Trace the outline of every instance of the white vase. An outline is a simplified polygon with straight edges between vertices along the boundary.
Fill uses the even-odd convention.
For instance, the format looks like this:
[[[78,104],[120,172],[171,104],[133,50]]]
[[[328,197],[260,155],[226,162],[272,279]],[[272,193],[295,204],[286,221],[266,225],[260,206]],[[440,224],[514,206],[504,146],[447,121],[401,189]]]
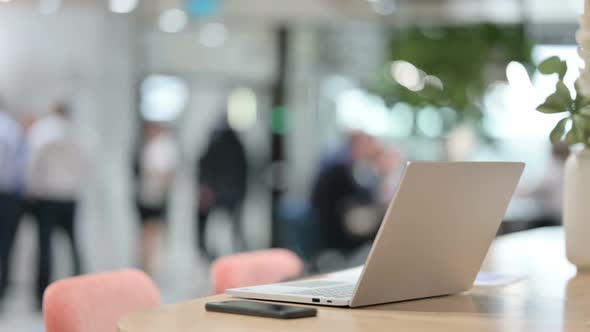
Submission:
[[[590,269],[590,150],[586,149],[571,154],[566,161],[565,170],[564,195],[563,210],[563,222],[565,230],[566,240],[566,251],[568,260],[582,270]]]

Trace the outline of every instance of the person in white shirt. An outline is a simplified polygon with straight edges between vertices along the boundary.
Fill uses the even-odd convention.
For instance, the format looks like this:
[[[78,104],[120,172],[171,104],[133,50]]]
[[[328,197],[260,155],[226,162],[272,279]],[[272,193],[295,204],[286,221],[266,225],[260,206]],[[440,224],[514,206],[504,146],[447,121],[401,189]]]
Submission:
[[[39,230],[39,263],[37,279],[37,299],[41,304],[43,292],[51,280],[51,236],[54,229],[60,228],[65,231],[71,245],[74,274],[80,274],[82,268],[75,233],[75,216],[77,201],[86,173],[88,165],[84,150],[69,117],[69,107],[64,103],[57,103],[50,113],[40,118],[31,128],[29,134],[29,147],[30,155],[27,173],[27,192],[32,202],[32,210],[38,222]]]
[[[141,267],[148,273],[153,275],[156,271],[156,255],[164,229],[167,201],[174,177],[178,158],[178,151],[176,143],[165,126],[154,122],[146,122],[143,129],[143,142],[138,157],[136,168],[138,179],[137,185],[138,205],[142,223],[141,254]]]
[[[7,289],[10,275],[10,265],[11,251],[21,215],[23,207],[23,200],[22,193],[24,177],[25,147],[25,142],[22,128],[19,123],[12,118],[9,114],[0,107],[0,299],[2,299]]]

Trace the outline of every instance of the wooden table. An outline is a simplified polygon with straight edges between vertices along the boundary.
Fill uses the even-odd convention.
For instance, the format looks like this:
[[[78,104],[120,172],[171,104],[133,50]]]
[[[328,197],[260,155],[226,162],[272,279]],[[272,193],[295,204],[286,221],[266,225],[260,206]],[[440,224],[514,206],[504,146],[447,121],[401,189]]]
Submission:
[[[576,275],[576,269],[567,262],[564,253],[563,231],[559,228],[545,228],[500,237],[495,241],[484,264],[484,270],[488,270],[526,276],[524,281],[503,287],[478,287],[459,295],[365,307],[354,309],[319,307],[318,316],[313,318],[283,320],[206,312],[203,305],[207,302],[228,299],[225,295],[213,296],[176,304],[167,305],[126,316],[119,323],[119,332],[130,332],[272,331],[422,331],[590,331],[590,274],[580,272]]]

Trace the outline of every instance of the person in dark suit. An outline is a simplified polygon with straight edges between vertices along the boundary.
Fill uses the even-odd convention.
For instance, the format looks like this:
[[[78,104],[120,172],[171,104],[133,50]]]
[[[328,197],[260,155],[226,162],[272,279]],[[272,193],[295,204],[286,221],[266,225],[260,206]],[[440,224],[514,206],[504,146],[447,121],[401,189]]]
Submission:
[[[201,252],[210,259],[215,258],[207,247],[205,239],[206,229],[210,213],[217,209],[227,210],[232,222],[234,243],[237,249],[241,250],[245,248],[245,240],[241,222],[242,206],[246,194],[247,182],[248,164],[244,147],[236,133],[224,122],[221,127],[214,132],[206,151],[200,159],[197,171],[199,199],[198,206],[197,237],[198,247]]]
[[[374,138],[362,132],[352,132],[344,149],[345,150],[323,163],[313,188],[312,199],[312,208],[321,233],[321,246],[325,249],[335,249],[348,254],[373,239],[384,212],[379,200],[381,180],[377,165],[377,161],[382,152]]]
[[[24,134],[20,124],[4,111],[0,109],[0,300],[2,299],[7,289],[9,284],[11,256],[12,249],[23,207],[23,197],[24,175],[25,143]]]

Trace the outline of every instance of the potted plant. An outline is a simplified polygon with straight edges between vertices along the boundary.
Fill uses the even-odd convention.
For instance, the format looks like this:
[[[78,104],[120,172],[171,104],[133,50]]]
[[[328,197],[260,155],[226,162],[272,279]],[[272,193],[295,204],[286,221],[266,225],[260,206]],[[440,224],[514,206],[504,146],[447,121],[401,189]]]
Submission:
[[[395,27],[391,32],[390,48],[388,60],[376,76],[371,87],[374,92],[379,95],[390,105],[402,102],[411,106],[417,111],[426,107],[432,107],[441,110],[440,114],[443,121],[443,131],[447,134],[457,128],[461,131],[467,129],[490,143],[492,139],[483,125],[484,112],[482,107],[484,96],[490,84],[503,78],[502,74],[510,61],[518,61],[528,69],[534,69],[532,57],[533,41],[528,37],[524,24],[500,24],[483,23],[479,24],[424,24]],[[396,62],[404,62],[411,65],[419,75],[413,86],[409,86],[396,75]],[[401,70],[401,74],[405,74],[408,70]]]
[[[567,68],[566,62],[555,56],[547,59],[540,63],[538,68],[541,73],[549,75],[557,74],[558,78],[554,92],[536,109],[541,113],[561,113],[565,116],[559,121],[549,135],[552,144],[564,140],[571,146],[580,146],[583,147],[570,154],[565,164],[564,177],[563,223],[566,237],[566,251],[568,259],[580,269],[590,269],[590,205],[587,200],[590,196],[590,98],[586,97],[582,92],[583,87],[579,79],[575,82],[575,98],[572,98],[572,94],[563,81]],[[554,176],[561,176],[559,173]]]

